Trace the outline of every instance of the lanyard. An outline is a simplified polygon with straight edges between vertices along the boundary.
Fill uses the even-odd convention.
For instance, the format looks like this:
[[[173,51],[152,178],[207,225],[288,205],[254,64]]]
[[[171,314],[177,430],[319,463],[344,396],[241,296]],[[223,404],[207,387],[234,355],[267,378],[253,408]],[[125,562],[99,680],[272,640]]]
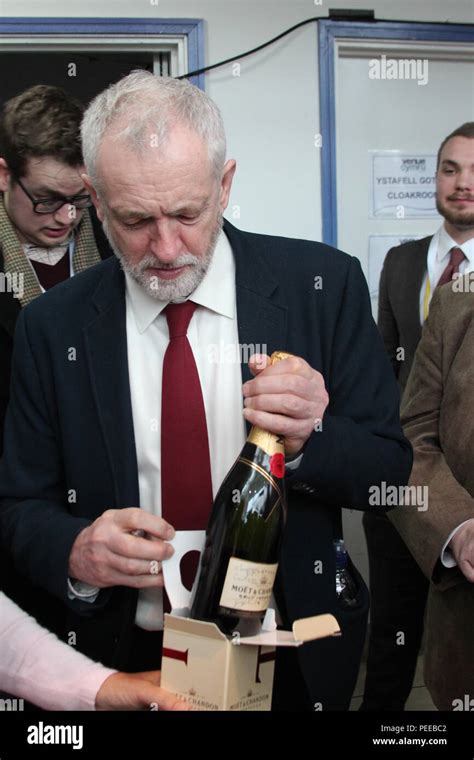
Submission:
[[[427,279],[424,299],[423,308],[423,322],[428,318],[429,310],[430,299],[431,289],[429,275],[427,272]]]

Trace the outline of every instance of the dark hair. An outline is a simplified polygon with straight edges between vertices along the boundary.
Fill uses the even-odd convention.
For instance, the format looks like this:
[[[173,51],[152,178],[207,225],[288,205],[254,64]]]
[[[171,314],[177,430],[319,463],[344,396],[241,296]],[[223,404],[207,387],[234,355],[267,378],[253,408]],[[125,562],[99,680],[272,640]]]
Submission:
[[[44,157],[49,156],[70,166],[78,166],[83,163],[80,136],[80,128],[84,107],[81,103],[61,88],[47,85],[36,85],[5,102],[0,114],[0,153],[15,176],[22,177],[26,173],[28,160],[33,157]]]
[[[463,137],[467,138],[474,139],[474,122],[466,122],[451,133],[443,140],[439,149],[437,157],[437,169],[439,168],[441,153],[444,147],[449,140],[455,137]]]

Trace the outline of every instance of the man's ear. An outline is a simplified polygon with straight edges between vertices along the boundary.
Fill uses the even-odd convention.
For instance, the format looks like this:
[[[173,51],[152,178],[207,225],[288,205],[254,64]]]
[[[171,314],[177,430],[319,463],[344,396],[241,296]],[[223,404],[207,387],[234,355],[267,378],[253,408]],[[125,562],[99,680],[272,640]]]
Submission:
[[[97,215],[100,221],[103,222],[104,216],[103,210],[102,206],[101,201],[95,188],[90,178],[87,174],[80,174],[81,178],[84,184],[90,195],[96,209]]]
[[[0,158],[0,191],[4,192],[8,191],[10,183],[11,173],[6,162],[4,158]]]
[[[233,159],[229,159],[224,166],[220,188],[220,206],[222,213],[227,207],[229,200],[232,183],[236,168],[236,161]]]

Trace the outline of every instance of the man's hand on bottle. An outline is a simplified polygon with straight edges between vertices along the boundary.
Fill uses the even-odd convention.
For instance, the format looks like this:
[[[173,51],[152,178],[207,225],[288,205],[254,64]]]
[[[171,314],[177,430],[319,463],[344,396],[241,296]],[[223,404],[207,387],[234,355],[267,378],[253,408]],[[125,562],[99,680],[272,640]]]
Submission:
[[[299,357],[291,357],[269,366],[270,359],[267,355],[254,354],[249,361],[249,367],[254,378],[243,385],[244,403],[244,416],[248,422],[270,432],[284,436],[286,454],[293,457],[300,453],[313,431],[321,428],[324,414],[329,402],[329,398],[322,375],[311,367],[305,360]]]
[[[167,542],[175,536],[174,528],[163,519],[152,515],[139,508],[108,509],[89,526],[80,532],[72,547],[69,563],[69,576],[96,587],[103,588],[119,585],[138,588],[163,587],[162,561],[173,555],[175,549]]]
[[[160,687],[161,671],[150,671],[139,673],[129,674],[120,672],[110,675],[102,684],[96,696],[95,705],[97,710],[190,710],[190,705],[175,695],[165,690]]]

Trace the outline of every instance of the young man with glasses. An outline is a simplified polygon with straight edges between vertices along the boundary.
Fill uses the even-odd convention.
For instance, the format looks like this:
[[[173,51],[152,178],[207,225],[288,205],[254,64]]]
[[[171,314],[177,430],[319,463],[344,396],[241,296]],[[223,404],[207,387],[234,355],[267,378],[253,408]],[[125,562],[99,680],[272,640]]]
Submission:
[[[83,105],[58,87],[37,85],[6,101],[0,114],[0,458],[3,451],[3,429],[10,391],[11,363],[15,325],[22,308],[47,290],[106,258],[111,252],[99,222],[89,212],[91,201],[80,175],[84,172],[80,138],[80,125],[83,113]],[[0,547],[0,588],[20,604],[32,597],[30,585],[14,570],[6,547]],[[41,601],[36,609],[33,604],[32,612],[42,619]]]
[[[91,201],[80,175],[84,172],[79,130],[83,112],[83,105],[60,88],[37,84],[6,102],[0,115],[0,455],[3,447],[3,424],[9,393],[10,367],[14,328],[21,308],[48,289],[110,256],[110,250],[100,226],[88,211]]]

